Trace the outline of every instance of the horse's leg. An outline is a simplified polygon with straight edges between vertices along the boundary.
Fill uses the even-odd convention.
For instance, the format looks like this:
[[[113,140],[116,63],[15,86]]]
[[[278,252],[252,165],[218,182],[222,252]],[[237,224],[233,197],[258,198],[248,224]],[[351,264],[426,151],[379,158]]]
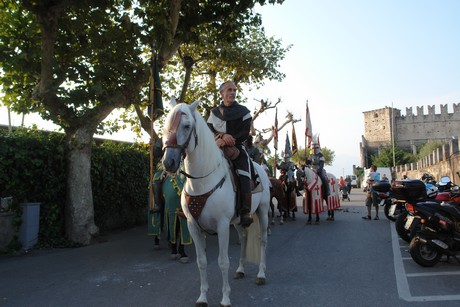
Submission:
[[[159,246],[160,241],[159,237],[157,234],[154,238],[154,250],[159,250],[160,248],[160,244]]]
[[[237,231],[239,239],[240,245],[240,256],[239,265],[236,271],[234,278],[237,279],[244,278],[245,274],[245,270],[244,267],[246,263],[246,257],[247,237],[247,228],[243,228],[242,226],[235,224],[234,226]]]
[[[261,285],[265,284],[266,280],[265,272],[266,268],[266,255],[267,237],[267,233],[265,230],[268,224],[268,220],[266,220],[262,217],[266,215],[262,213],[265,211],[262,207],[258,207],[260,208],[257,210],[261,212],[259,220],[260,230],[261,230],[260,235],[260,249],[261,247],[260,253],[259,272],[258,272],[256,280],[256,284]],[[263,204],[260,204],[260,206],[263,206]]]
[[[230,228],[228,223],[220,223],[217,230],[218,232],[218,237],[219,251],[218,262],[222,275],[222,282],[223,280],[222,289],[222,298],[220,306],[231,306],[230,298],[229,297],[231,289],[229,283],[228,276],[228,272],[230,264],[228,254],[229,242]],[[241,248],[242,250],[246,248],[246,241],[241,241]]]
[[[206,246],[205,235],[201,232],[197,225],[193,222],[188,221],[187,224],[195,246],[196,254],[196,260],[197,264],[200,274],[200,279],[201,283],[200,288],[200,295],[196,303],[197,306],[201,305],[206,306],[208,305],[207,296],[209,285],[207,279],[207,269]]]
[[[319,217],[319,213],[316,214],[316,219],[315,224],[319,224],[320,218]]]
[[[269,224],[274,225],[275,225],[275,212],[274,205],[271,197],[270,202],[271,218],[271,223]],[[270,215],[270,212],[269,213]]]
[[[311,215],[312,209],[312,205],[310,201],[309,203],[307,199],[306,202],[307,200],[308,216],[307,224],[311,224],[312,222],[312,213]]]

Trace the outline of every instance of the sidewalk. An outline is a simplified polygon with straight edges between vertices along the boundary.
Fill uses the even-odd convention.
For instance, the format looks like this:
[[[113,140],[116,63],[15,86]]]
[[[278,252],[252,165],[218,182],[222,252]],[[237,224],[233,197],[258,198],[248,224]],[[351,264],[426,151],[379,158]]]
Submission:
[[[186,251],[192,260],[190,264],[182,264],[169,259],[169,250],[165,241],[160,242],[161,250],[153,250],[153,237],[147,236],[147,225],[99,238],[101,243],[79,248],[44,250],[32,250],[27,254],[16,256],[0,256],[0,306],[163,306],[158,302],[167,302],[166,294],[175,293],[174,285],[166,285],[161,282],[162,277],[165,273],[176,274],[187,265],[196,267],[193,246],[187,246]],[[157,289],[160,284],[163,289]]]

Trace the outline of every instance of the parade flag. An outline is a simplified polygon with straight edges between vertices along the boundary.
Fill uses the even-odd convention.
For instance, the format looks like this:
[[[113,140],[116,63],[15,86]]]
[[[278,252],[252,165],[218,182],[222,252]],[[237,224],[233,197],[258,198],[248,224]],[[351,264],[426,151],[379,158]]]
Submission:
[[[308,101],[307,100],[306,107],[306,127],[305,134],[308,140],[308,148],[310,148],[311,147],[312,137],[313,136],[312,131],[312,126],[311,122],[309,109],[308,105]]]
[[[276,108],[275,119],[275,124],[273,128],[274,145],[274,149],[277,150],[278,148],[278,125],[277,114],[277,110]]]
[[[149,116],[159,117],[159,116],[163,115],[164,111],[162,96],[162,90],[158,64],[157,55],[155,52],[152,56],[150,63],[149,91],[149,101],[150,103],[148,108],[148,112]],[[152,109],[153,106],[153,111]]]
[[[292,154],[295,155],[297,153],[298,149],[296,135],[295,130],[294,123],[292,123]]]
[[[284,156],[285,158],[289,158],[292,157],[291,147],[288,134],[286,131],[286,138],[285,151]]]

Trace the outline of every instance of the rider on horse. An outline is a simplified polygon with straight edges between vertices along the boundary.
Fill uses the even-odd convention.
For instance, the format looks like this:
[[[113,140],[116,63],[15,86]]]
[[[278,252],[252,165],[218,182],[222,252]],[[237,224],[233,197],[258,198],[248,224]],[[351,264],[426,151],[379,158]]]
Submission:
[[[297,190],[297,185],[295,180],[294,173],[296,169],[296,167],[294,163],[290,161],[290,157],[289,155],[285,153],[284,160],[280,165],[277,165],[277,168],[280,169],[280,174],[281,172],[279,179],[283,182],[286,187],[288,186],[288,181],[292,183],[294,185],[296,192]]]
[[[252,201],[251,186],[251,170],[249,158],[244,143],[249,136],[252,119],[250,111],[244,106],[235,101],[236,95],[236,86],[234,82],[230,81],[226,81],[220,86],[219,91],[223,102],[212,110],[207,122],[211,130],[215,135],[216,143],[232,161],[239,179],[240,197],[239,206],[240,222],[243,227],[249,226],[253,221],[250,213]]]
[[[308,165],[310,161],[311,167],[316,173],[320,178],[322,182],[322,186],[323,198],[327,198],[330,194],[328,181],[326,177],[326,171],[324,170],[325,158],[322,152],[319,143],[315,140],[317,140],[317,137],[315,137],[312,144],[313,148],[313,156],[311,160],[311,161],[306,160]]]

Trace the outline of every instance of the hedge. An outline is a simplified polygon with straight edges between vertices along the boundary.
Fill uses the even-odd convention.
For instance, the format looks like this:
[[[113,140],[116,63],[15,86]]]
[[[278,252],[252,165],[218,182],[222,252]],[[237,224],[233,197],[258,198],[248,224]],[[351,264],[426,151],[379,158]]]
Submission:
[[[0,197],[13,196],[13,207],[20,216],[20,203],[29,201],[41,203],[40,212],[40,224],[39,241],[41,246],[57,247],[71,244],[65,235],[64,218],[64,210],[66,195],[66,167],[64,135],[60,133],[51,133],[37,130],[20,128],[10,133],[4,130],[0,131]],[[102,142],[93,142],[92,157],[92,185],[95,216],[95,222],[102,233],[121,228],[126,228],[145,223],[147,219],[149,167],[149,154],[147,145],[106,141]]]

